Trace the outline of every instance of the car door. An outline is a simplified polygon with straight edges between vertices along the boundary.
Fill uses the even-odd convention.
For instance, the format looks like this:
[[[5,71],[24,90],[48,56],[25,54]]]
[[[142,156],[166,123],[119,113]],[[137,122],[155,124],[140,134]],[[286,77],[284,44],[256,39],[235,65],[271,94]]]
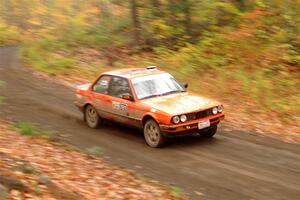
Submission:
[[[94,84],[92,87],[92,90],[90,94],[91,98],[92,98],[93,104],[100,116],[104,118],[111,119],[113,116],[110,109],[111,105],[111,100],[109,94],[108,96],[108,91],[111,79],[112,79],[112,77],[108,75],[102,75]]]
[[[135,101],[134,103],[132,92],[127,79],[122,77],[113,76],[111,80],[108,92],[109,96],[111,96],[111,107],[110,107],[114,117],[113,116],[114,120],[122,123],[134,126],[139,126],[139,119],[134,118],[133,113],[134,113],[135,105]],[[126,94],[128,95],[132,98],[130,100],[124,99],[121,97]]]

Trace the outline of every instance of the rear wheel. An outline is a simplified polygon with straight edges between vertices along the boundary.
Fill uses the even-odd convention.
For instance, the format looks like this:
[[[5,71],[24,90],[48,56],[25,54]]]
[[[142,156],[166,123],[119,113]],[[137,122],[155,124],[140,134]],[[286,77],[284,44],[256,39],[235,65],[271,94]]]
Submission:
[[[217,125],[212,125],[210,129],[203,133],[201,133],[201,137],[202,136],[206,138],[211,138],[216,134],[217,130]]]
[[[146,142],[150,147],[157,148],[161,147],[166,143],[166,139],[165,136],[163,136],[160,130],[159,125],[152,119],[150,119],[145,123],[144,128],[144,137]]]
[[[99,127],[101,123],[101,119],[98,114],[96,110],[93,106],[89,105],[86,108],[84,113],[86,122],[89,127],[92,128],[97,128]]]

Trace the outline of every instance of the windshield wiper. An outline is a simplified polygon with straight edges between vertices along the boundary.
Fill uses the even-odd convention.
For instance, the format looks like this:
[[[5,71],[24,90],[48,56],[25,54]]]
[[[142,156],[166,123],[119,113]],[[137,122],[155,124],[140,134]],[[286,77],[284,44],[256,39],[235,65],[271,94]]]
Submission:
[[[185,91],[177,90],[173,90],[171,91],[159,94],[155,94],[141,98],[142,99],[152,98],[155,97],[162,96],[174,93],[180,92],[184,92]]]
[[[182,91],[176,90],[171,90],[173,91],[166,92],[160,95],[166,95],[174,93],[180,92]]]
[[[142,99],[152,98],[155,97],[162,96],[162,94],[155,94],[141,98]]]

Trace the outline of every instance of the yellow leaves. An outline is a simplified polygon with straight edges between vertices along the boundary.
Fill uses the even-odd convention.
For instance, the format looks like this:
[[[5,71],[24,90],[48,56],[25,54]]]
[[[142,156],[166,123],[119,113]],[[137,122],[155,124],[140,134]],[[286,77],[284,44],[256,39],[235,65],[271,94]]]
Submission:
[[[40,6],[36,6],[34,10],[34,14],[37,15],[46,15],[48,11],[47,7],[43,5],[38,5]]]
[[[6,24],[2,21],[0,19],[0,46],[5,45],[12,45],[16,44],[23,39],[22,38],[22,37],[19,30],[16,26],[10,26]]]
[[[71,16],[69,16],[62,12],[53,12],[51,15],[52,18],[53,16],[53,20],[59,20],[57,21],[55,22],[61,24],[66,22],[71,19]]]
[[[8,154],[12,153],[12,151],[10,149],[2,148],[0,147],[0,152]],[[0,164],[2,164],[0,163]],[[0,166],[1,166],[1,165]]]
[[[33,19],[32,19],[28,21],[31,25],[35,25],[38,26],[42,25],[41,21],[37,18]]]
[[[85,11],[87,15],[97,15],[101,12],[100,11],[96,6],[90,6],[90,7],[85,10],[87,11]]]
[[[151,28],[153,32],[156,33],[155,36],[156,39],[166,39],[172,36],[172,26],[170,26],[167,24],[161,19],[157,19],[150,22],[150,30]]]
[[[242,17],[245,19],[252,20],[254,20],[262,16],[270,15],[271,14],[266,11],[261,9],[257,9],[253,10],[254,11],[244,13]]]
[[[87,17],[91,17],[89,18],[95,17],[100,14],[100,9],[96,6],[92,4],[86,4],[84,8],[80,9],[80,12],[79,12],[81,16]]]

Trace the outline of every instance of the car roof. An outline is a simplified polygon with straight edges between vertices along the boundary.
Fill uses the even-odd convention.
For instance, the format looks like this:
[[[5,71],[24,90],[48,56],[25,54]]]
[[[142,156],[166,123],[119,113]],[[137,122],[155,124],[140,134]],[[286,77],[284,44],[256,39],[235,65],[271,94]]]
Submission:
[[[121,69],[110,71],[104,73],[102,74],[109,75],[110,75],[122,77],[129,79],[133,79],[134,78],[146,76],[156,74],[166,73],[166,72],[159,70],[155,68],[148,69],[146,68],[123,68],[125,69]]]

